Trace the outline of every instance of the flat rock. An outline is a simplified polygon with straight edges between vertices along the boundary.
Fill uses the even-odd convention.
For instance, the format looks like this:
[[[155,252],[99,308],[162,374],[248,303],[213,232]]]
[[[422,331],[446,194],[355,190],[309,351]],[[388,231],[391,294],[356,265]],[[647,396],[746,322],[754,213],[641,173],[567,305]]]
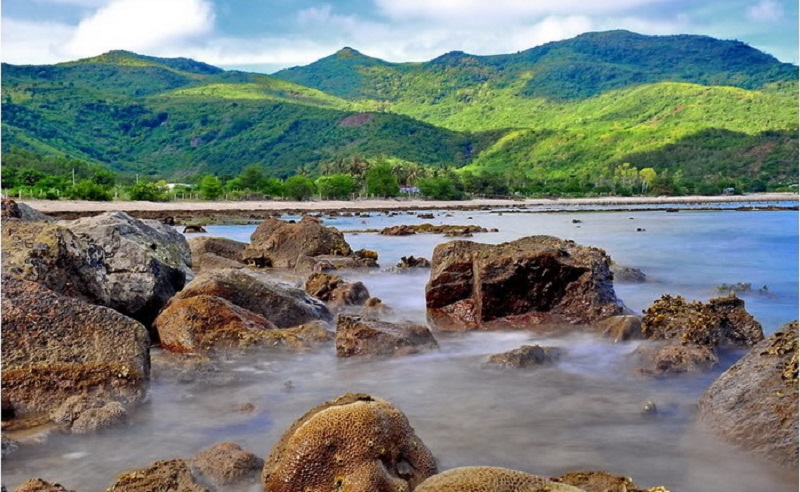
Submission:
[[[188,462],[181,459],[159,461],[148,467],[134,470],[119,475],[114,483],[105,490],[108,492],[210,492],[206,486],[200,484],[192,474]]]
[[[547,478],[519,471],[498,467],[473,466],[456,468],[434,475],[426,479],[414,492],[582,492],[582,490],[567,484],[552,481]]]
[[[195,273],[207,270],[226,268],[243,268],[246,266],[241,260],[242,253],[248,244],[226,238],[203,236],[199,237],[192,237],[187,240],[191,252],[192,260],[192,268]]]
[[[348,315],[340,314],[337,319],[335,344],[337,356],[342,357],[365,356],[388,356],[407,355],[438,348],[438,344],[427,326],[408,323],[395,323],[364,318],[354,315]]]

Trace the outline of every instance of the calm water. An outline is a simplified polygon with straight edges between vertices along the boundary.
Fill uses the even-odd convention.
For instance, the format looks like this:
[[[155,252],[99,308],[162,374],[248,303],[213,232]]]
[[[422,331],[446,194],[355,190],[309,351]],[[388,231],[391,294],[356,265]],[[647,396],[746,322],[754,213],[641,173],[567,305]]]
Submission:
[[[592,336],[575,334],[548,338],[527,333],[438,334],[441,352],[381,361],[338,360],[331,349],[296,355],[263,349],[229,359],[191,378],[158,373],[147,402],[133,413],[133,424],[92,436],[48,435],[46,445],[24,446],[3,461],[3,483],[11,488],[33,475],[82,491],[104,490],[118,473],[170,457],[188,458],[214,443],[231,440],[264,457],[290,423],[316,404],[348,391],[369,393],[387,399],[404,411],[418,434],[439,460],[440,469],[469,465],[505,466],[549,476],[580,469],[601,469],[630,476],[641,486],[663,485],[676,491],[797,491],[797,473],[778,470],[705,434],[694,422],[695,403],[711,381],[740,354],[729,354],[717,372],[657,381],[638,377],[627,362],[637,343],[616,344]],[[755,288],[767,285],[771,295],[745,294],[747,308],[762,324],[767,333],[798,317],[798,212],[682,211],[676,214],[659,211],[539,213],[436,212],[432,223],[473,224],[500,229],[499,233],[475,234],[474,241],[497,243],[533,234],[549,234],[604,248],[618,264],[641,268],[651,280],[644,284],[618,284],[615,291],[628,307],[640,312],[664,292],[704,301],[717,295],[714,287],[721,283],[751,282]],[[424,287],[429,272],[394,273],[382,269],[347,273],[347,278],[364,281],[370,291],[394,309],[397,317],[424,323]],[[389,267],[406,255],[430,257],[435,245],[447,239],[439,235],[385,237],[370,233],[347,233],[347,239],[353,247],[378,250],[382,267]],[[482,366],[486,356],[530,343],[563,347],[567,353],[555,367],[530,371],[498,371]],[[345,231],[427,222],[412,215],[389,216],[374,213],[369,217],[327,219],[326,223]],[[247,241],[255,226],[209,226],[209,234]],[[644,418],[639,411],[646,400],[653,400],[661,411],[655,418]],[[247,402],[256,408],[249,413],[236,409]]]

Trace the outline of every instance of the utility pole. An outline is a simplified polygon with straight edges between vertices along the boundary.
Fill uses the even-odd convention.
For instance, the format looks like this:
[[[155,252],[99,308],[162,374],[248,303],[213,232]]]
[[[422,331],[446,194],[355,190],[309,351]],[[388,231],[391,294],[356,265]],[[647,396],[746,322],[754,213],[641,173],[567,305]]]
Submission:
[[[73,188],[75,185],[75,170],[73,167],[72,172],[72,182]]]

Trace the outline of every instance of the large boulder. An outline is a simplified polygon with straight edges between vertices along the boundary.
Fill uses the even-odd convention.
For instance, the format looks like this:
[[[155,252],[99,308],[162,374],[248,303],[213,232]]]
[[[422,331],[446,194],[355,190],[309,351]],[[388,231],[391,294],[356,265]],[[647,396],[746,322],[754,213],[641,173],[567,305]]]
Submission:
[[[428,350],[438,349],[438,344],[429,330],[426,326],[407,323],[395,323],[364,318],[354,315],[346,315],[340,314],[337,319],[335,344],[337,356],[341,357],[364,356],[385,356],[408,355]]]
[[[123,212],[109,212],[97,216],[79,219],[70,223],[69,228],[80,237],[97,245],[104,251],[110,295],[109,306],[146,324],[151,323],[159,311],[173,295],[184,287],[185,283],[192,278],[190,250],[185,238],[173,228],[154,220],[139,220]]]
[[[519,471],[499,467],[473,466],[452,469],[432,476],[424,481],[420,486],[416,488],[414,492],[582,492],[582,490],[567,484],[552,481],[546,478]]]
[[[192,262],[192,269],[196,273],[206,270],[225,268],[243,268],[246,266],[241,260],[242,253],[248,244],[241,242],[226,238],[202,236],[188,239],[188,244],[191,252]]]
[[[280,328],[292,327],[313,321],[321,320],[332,324],[334,318],[325,304],[310,297],[302,290],[280,283],[258,279],[244,271],[233,269],[222,269],[202,272],[186,285],[184,289],[173,298],[172,302],[202,295],[220,297],[238,306],[262,316]]]
[[[431,276],[426,286],[426,304],[429,318],[439,329],[460,330],[526,326],[546,324],[589,324],[622,312],[622,305],[617,299],[613,288],[608,256],[602,249],[580,246],[573,242],[549,236],[533,236],[498,245],[481,244],[468,241],[454,241],[438,245],[433,252]]]
[[[143,398],[149,376],[149,338],[145,327],[138,322],[111,309],[87,303],[78,299],[62,296],[36,283],[3,275],[2,296],[2,358],[3,366],[2,383],[3,399],[12,409],[16,417],[53,411],[71,396],[82,393],[95,400],[132,402]]]
[[[324,255],[341,256],[349,256],[352,252],[342,233],[334,228],[324,226],[319,219],[311,216],[306,216],[298,222],[288,222],[273,218],[267,219],[258,226],[251,236],[251,242],[243,252],[242,259],[247,263],[259,267],[294,268],[305,258]]]
[[[297,348],[305,348],[322,341],[326,341],[333,338],[331,333],[319,322],[292,328],[277,329],[273,323],[262,316],[220,297],[205,295],[199,295],[187,298],[173,299],[154,321],[154,328],[158,331],[161,347],[172,352],[185,353],[203,353],[221,349],[242,348],[254,345],[287,346]]]
[[[108,287],[104,253],[101,248],[77,236],[68,228],[51,223],[37,222],[25,222],[17,220],[4,220],[2,228],[2,268],[3,272],[14,276],[39,283],[52,290],[67,296],[79,298],[102,305],[108,304],[110,295]]]
[[[751,450],[779,464],[796,470],[798,466],[798,321],[782,326],[775,334],[753,347],[747,354],[718,378],[705,392],[699,402],[700,420],[722,438],[727,441]]]
[[[432,454],[416,434],[403,413],[386,401],[363,394],[346,394],[309,410],[289,428],[268,455],[262,473],[262,483],[266,492],[345,490],[352,492],[390,492],[414,490],[423,480],[436,473],[436,464]]]

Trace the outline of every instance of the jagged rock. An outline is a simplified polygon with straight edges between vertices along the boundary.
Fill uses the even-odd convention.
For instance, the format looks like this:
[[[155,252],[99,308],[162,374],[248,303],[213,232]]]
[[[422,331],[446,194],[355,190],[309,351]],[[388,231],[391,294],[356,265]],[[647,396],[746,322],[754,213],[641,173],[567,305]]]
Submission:
[[[161,347],[172,352],[183,353],[203,353],[219,349],[243,348],[253,345],[286,346],[297,348],[306,348],[321,341],[332,339],[332,334],[326,330],[324,324],[309,324],[302,330],[291,328],[277,329],[274,324],[262,316],[220,297],[205,295],[198,295],[192,297],[172,300],[154,322],[161,341]],[[311,330],[311,326],[316,326],[316,330]]]
[[[2,331],[2,359],[3,363],[2,390],[16,417],[23,417],[27,414],[52,411],[73,395],[86,392],[93,400],[131,402],[143,398],[149,375],[149,339],[146,329],[140,323],[113,310],[57,294],[36,283],[3,276],[2,303],[3,324]]]
[[[74,492],[62,486],[61,484],[48,482],[40,478],[33,478],[19,485],[15,490],[15,492]]]
[[[374,297],[370,297],[365,302],[359,312],[361,316],[369,318],[379,318],[385,315],[392,314],[393,310],[384,304],[380,298]]]
[[[10,219],[17,219],[22,221],[43,222],[51,222],[55,220],[54,218],[36,210],[24,203],[18,203],[11,199],[7,198],[3,198],[1,203],[2,211],[2,218],[4,221]]]
[[[70,396],[56,409],[50,413],[50,420],[67,428],[73,433],[82,434],[96,431],[100,429],[127,421],[127,412],[124,406],[116,401],[106,402],[92,398],[85,394]]]
[[[363,306],[370,297],[369,292],[362,282],[358,281],[352,283],[343,281],[341,277],[320,272],[316,272],[311,274],[305,282],[304,289],[308,294],[315,298],[327,303],[334,311],[340,310],[348,306]]]
[[[265,461],[262,476],[263,489],[270,492],[293,492],[299,490],[346,490],[352,492],[391,492],[413,490],[426,478],[436,473],[436,464],[432,454],[416,434],[403,413],[386,401],[363,394],[346,394],[310,410],[292,425],[273,448]]]
[[[116,481],[105,491],[110,492],[210,492],[207,488],[199,483],[193,475],[187,462],[181,459],[159,461],[148,467],[134,470],[117,476]]]
[[[734,295],[712,299],[706,304],[696,301],[690,302],[679,296],[664,295],[645,310],[642,320],[642,332],[646,338],[658,340],[673,340],[685,344],[694,344],[715,347],[720,345],[743,346],[752,346],[764,338],[762,327],[745,309],[745,302]]]
[[[622,266],[615,264],[610,267],[615,282],[624,283],[642,283],[647,281],[647,278],[640,268]]]
[[[403,256],[400,261],[395,267],[400,269],[411,268],[431,268],[431,263],[428,259],[421,257],[408,256],[408,257]]]
[[[123,212],[111,212],[92,217],[79,219],[70,223],[70,229],[82,238],[97,245],[104,251],[110,297],[109,306],[146,324],[151,323],[165,303],[192,278],[190,250],[185,238],[173,228],[155,220],[139,220]]]
[[[774,335],[756,345],[741,359],[718,378],[705,392],[699,402],[700,420],[723,439],[761,455],[779,464],[796,470],[798,466],[798,321],[782,326]]]
[[[298,222],[294,223],[271,218],[266,220],[260,224],[251,236],[251,242],[245,249],[242,255],[243,262],[259,267],[288,268],[294,268],[306,257],[315,257],[323,255],[340,256],[348,256],[352,254],[352,250],[341,232],[333,228],[323,226],[319,219],[310,216],[306,216]]]
[[[98,304],[107,305],[110,298],[105,263],[105,254],[101,248],[77,236],[70,230],[65,227],[50,223],[9,220],[3,222],[2,233],[2,272],[21,278],[39,283],[51,290],[67,296],[80,298]]]
[[[555,478],[550,479],[559,483],[571,485],[587,492],[669,492],[660,486],[643,489],[634,484],[632,478],[612,475],[608,473],[599,471],[577,472],[571,472]]]
[[[317,320],[333,323],[333,317],[325,304],[310,297],[303,291],[284,284],[258,279],[241,270],[221,269],[201,273],[173,298],[172,302],[201,295],[221,297],[238,306],[262,316],[280,328],[292,327]]]
[[[459,330],[528,326],[546,324],[589,324],[622,312],[622,306],[614,292],[608,257],[602,249],[580,246],[573,242],[549,236],[532,236],[499,245],[480,244],[467,241],[454,241],[438,245],[433,254],[431,275],[426,287],[426,304],[429,319],[440,329]]]
[[[191,462],[191,466],[196,469],[205,477],[211,481],[217,486],[225,486],[242,483],[256,483],[265,462],[255,455],[242,449],[238,444],[227,442],[217,444],[197,454]]]
[[[636,362],[640,372],[644,374],[659,376],[707,370],[717,365],[719,359],[713,347],[703,345],[691,344],[686,345],[657,343],[640,345],[631,355]]]
[[[536,367],[553,364],[561,357],[561,349],[554,347],[542,347],[538,345],[525,345],[521,347],[504,353],[491,355],[487,361],[489,364],[498,365],[509,368],[527,368]]]
[[[188,239],[188,244],[191,252],[192,260],[192,268],[195,273],[208,270],[226,268],[243,268],[246,266],[240,259],[242,253],[248,244],[225,238],[202,236]]]
[[[207,230],[201,225],[187,225],[186,227],[185,225],[183,232],[184,234],[203,233],[207,233]]]
[[[20,219],[21,217],[20,211],[18,205],[14,200],[7,198],[2,198],[0,201],[0,216],[3,220],[12,219]]]
[[[606,336],[611,338],[616,342],[642,338],[641,319],[633,315],[620,315],[610,317],[600,321],[594,325],[594,329]]]
[[[582,492],[581,489],[562,483],[555,482],[542,477],[519,471],[496,467],[475,466],[451,469],[426,479],[414,492]]]
[[[414,354],[425,350],[438,349],[438,344],[429,329],[425,326],[408,323],[394,323],[363,318],[355,315],[344,315],[340,314],[337,319],[335,344],[338,357],[366,356],[390,356]]]

